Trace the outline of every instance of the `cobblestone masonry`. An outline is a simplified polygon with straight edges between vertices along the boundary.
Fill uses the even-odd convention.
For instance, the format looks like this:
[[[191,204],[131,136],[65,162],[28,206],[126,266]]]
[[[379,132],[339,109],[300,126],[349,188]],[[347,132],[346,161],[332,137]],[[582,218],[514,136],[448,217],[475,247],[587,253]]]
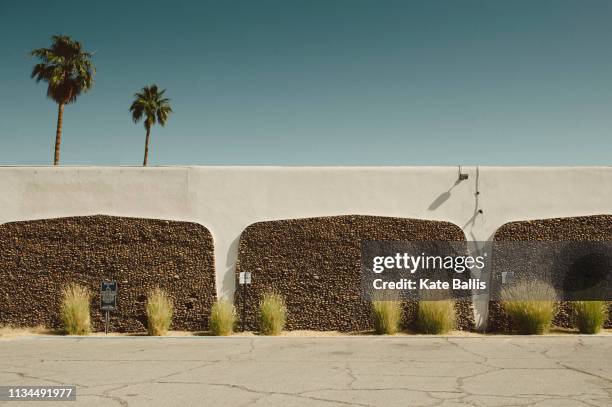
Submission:
[[[558,218],[511,222],[503,225],[495,232],[494,241],[580,241],[612,241],[612,215],[595,215],[593,216]],[[510,322],[499,302],[492,300],[489,304],[488,331],[510,331]],[[568,327],[573,326],[571,311],[571,302],[562,302],[559,307],[558,314],[554,321],[555,326]],[[493,284],[499,284],[501,276],[496,272],[492,277]],[[612,327],[612,313],[606,323],[606,327]],[[608,308],[612,311],[612,305]]]
[[[115,279],[119,286],[118,310],[111,313],[111,329],[123,332],[143,332],[146,326],[145,305],[147,291],[157,285],[167,290],[174,300],[175,312],[172,329],[187,330],[206,329],[211,306],[216,296],[215,285],[213,242],[210,232],[203,226],[194,223],[160,220],[103,216],[87,216],[14,222],[0,225],[0,324],[19,326],[43,325],[53,327],[60,327],[58,311],[61,299],[60,290],[72,281],[92,289],[92,321],[96,330],[103,330],[103,317],[99,309],[99,286],[103,279]]]
[[[240,238],[236,278],[242,270],[251,272],[253,280],[247,294],[238,288],[235,298],[236,304],[240,310],[245,300],[245,323],[247,329],[257,330],[258,303],[265,292],[275,290],[285,297],[288,309],[287,330],[311,329],[316,330],[360,331],[371,329],[373,325],[370,304],[361,298],[361,268],[360,261],[362,240],[462,241],[466,240],[463,231],[457,226],[447,222],[384,217],[350,215],[342,216],[258,222],[245,229]],[[472,329],[474,325],[471,300],[463,300],[456,303],[459,328]],[[406,302],[404,308],[404,321],[413,321],[416,309],[416,302]]]

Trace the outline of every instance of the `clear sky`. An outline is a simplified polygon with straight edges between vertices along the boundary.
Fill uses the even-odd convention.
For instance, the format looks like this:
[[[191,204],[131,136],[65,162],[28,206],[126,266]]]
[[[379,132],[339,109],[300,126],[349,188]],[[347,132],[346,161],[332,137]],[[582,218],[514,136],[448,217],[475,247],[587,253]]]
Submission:
[[[51,164],[57,106],[45,97],[45,86],[28,78],[35,61],[27,55],[30,49],[49,46],[51,34],[69,34],[95,53],[94,61],[98,71],[94,88],[65,110],[61,164],[138,165],[142,162],[145,134],[142,124],[132,124],[128,109],[135,91],[153,82],[166,89],[175,111],[165,128],[153,128],[150,164],[273,165],[415,165],[419,164],[564,165],[612,164],[612,0],[444,1],[282,0],[208,1],[38,1],[0,0],[0,164]]]

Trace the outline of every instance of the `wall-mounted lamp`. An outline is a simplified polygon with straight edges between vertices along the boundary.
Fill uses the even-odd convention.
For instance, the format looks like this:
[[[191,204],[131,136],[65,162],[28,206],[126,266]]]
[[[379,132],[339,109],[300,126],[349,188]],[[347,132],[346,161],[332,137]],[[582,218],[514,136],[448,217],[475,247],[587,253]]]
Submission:
[[[462,168],[460,164],[458,167],[458,177],[459,181],[467,180],[469,176],[467,173],[463,172],[462,173]]]

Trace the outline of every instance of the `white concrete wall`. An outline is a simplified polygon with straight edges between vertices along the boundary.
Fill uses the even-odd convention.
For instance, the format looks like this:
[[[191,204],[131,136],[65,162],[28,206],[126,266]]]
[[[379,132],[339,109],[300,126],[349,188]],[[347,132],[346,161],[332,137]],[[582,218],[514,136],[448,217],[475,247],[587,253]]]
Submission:
[[[116,167],[0,167],[0,223],[12,221],[69,216],[100,214],[193,221],[206,226],[214,236],[218,291],[223,295],[232,295],[234,288],[234,267],[239,236],[245,227],[257,221],[348,214],[391,216],[449,221],[458,225],[465,231],[468,240],[481,241],[489,240],[497,228],[508,221],[543,218],[612,213],[612,167],[463,167],[469,178],[458,183],[458,167]],[[477,323],[486,318],[486,308],[477,313]]]

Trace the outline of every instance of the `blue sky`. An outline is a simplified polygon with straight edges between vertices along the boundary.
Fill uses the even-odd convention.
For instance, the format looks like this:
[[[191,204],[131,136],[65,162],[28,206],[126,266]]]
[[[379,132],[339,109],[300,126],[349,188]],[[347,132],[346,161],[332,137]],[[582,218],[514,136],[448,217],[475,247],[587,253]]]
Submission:
[[[401,1],[325,0],[137,2],[116,1],[90,2],[77,1],[27,2],[0,0],[0,40],[3,52],[0,61],[0,164],[51,164],[57,107],[45,97],[45,87],[28,78],[34,60],[27,55],[31,49],[48,46],[51,34],[64,33],[81,41],[92,52],[98,71],[94,88],[65,110],[61,164],[138,165],[142,162],[145,133],[141,124],[132,124],[128,109],[135,91],[153,82],[166,89],[175,111],[165,128],[153,128],[150,164],[255,165],[412,165],[428,164],[553,165],[611,164],[612,151],[612,2],[606,0],[504,1]]]

